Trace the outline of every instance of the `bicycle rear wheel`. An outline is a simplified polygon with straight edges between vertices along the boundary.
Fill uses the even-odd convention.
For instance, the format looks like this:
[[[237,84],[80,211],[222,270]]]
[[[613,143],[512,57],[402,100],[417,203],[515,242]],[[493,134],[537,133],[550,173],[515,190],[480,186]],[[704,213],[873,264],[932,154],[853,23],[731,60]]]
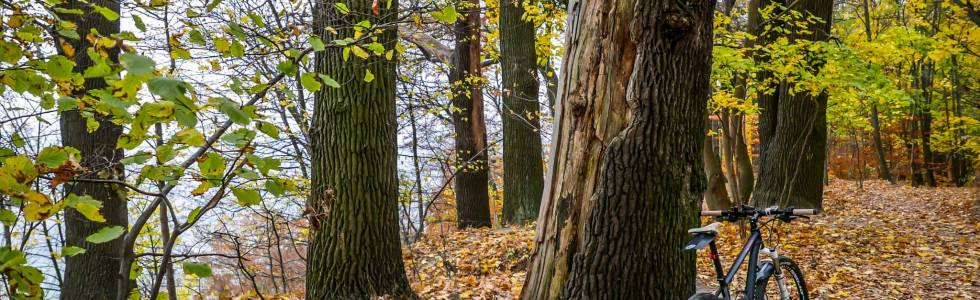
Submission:
[[[788,298],[782,297],[779,285],[779,278],[774,274],[766,281],[765,285],[756,287],[756,295],[755,299],[760,300],[810,300],[803,273],[797,264],[789,258],[781,255],[778,260],[778,265],[782,273],[782,280],[788,293]]]

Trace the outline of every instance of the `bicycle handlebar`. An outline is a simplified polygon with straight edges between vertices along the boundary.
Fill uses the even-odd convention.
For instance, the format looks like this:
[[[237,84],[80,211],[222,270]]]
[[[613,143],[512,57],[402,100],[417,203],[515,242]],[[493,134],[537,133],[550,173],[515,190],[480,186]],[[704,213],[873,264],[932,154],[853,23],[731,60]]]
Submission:
[[[801,216],[809,216],[818,214],[817,209],[781,209],[774,207],[763,209],[763,210],[752,209],[748,210],[737,210],[737,207],[730,210],[723,211],[719,210],[710,210],[701,212],[701,216],[710,216],[717,217],[733,215],[740,215],[747,216],[757,212],[761,215],[778,215]]]

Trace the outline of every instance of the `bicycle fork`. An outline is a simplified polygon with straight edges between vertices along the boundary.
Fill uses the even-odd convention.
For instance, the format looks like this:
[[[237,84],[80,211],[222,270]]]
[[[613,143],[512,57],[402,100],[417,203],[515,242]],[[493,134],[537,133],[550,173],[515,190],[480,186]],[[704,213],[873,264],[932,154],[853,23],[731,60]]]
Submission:
[[[782,271],[780,267],[778,250],[774,248],[771,249],[763,247],[760,251],[760,255],[768,256],[771,260],[771,265],[773,268],[772,272],[776,279],[776,285],[780,293],[781,299],[785,300],[790,299],[790,293],[786,283],[785,276]]]

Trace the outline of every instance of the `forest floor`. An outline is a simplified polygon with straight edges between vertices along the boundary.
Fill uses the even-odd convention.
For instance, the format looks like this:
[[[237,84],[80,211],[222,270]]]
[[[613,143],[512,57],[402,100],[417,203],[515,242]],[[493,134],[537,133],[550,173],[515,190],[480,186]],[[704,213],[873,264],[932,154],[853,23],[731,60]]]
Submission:
[[[980,222],[968,218],[972,200],[980,196],[980,192],[966,188],[916,188],[879,181],[865,181],[863,189],[858,189],[856,182],[835,180],[825,190],[824,214],[811,219],[778,226],[776,230],[782,254],[794,258],[803,270],[813,299],[980,299]],[[519,294],[530,257],[534,227],[526,226],[505,228],[460,231],[426,239],[405,248],[406,270],[416,292],[425,299],[515,299]],[[722,230],[719,245],[725,267],[729,265],[740,247],[736,224],[726,224]],[[706,253],[698,256],[699,281],[710,286],[714,277]]]

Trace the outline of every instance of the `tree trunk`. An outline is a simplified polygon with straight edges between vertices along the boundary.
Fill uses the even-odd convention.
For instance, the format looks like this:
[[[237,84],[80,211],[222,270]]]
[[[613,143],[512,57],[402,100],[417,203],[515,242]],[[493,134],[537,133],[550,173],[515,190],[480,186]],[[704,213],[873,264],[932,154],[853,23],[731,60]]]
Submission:
[[[956,118],[956,124],[952,125],[956,127],[953,141],[954,143],[954,150],[951,156],[952,179],[956,186],[960,187],[964,186],[968,183],[970,171],[970,161],[966,157],[962,138],[965,134],[962,128],[962,118],[963,116],[961,104],[961,96],[963,92],[960,81],[959,68],[957,56],[953,56],[951,60],[952,64],[952,112]]]
[[[452,116],[455,133],[455,144],[458,169],[455,178],[454,190],[456,198],[457,225],[459,228],[491,226],[488,188],[489,174],[486,130],[482,90],[480,86],[482,79],[480,55],[480,0],[460,0],[459,10],[465,16],[454,24],[454,29],[456,44],[453,57],[453,64],[449,77],[452,88]]]
[[[105,243],[95,244],[85,241],[86,237],[105,227],[112,226],[128,227],[127,191],[120,185],[86,182],[77,182],[65,186],[65,193],[73,193],[77,195],[87,195],[102,202],[101,214],[107,219],[104,223],[90,221],[75,210],[69,209],[65,211],[66,245],[82,247],[87,251],[83,254],[65,258],[65,275],[60,294],[61,299],[115,299],[118,294],[128,294],[128,290],[118,290],[116,273],[122,255],[123,239],[116,239]],[[117,180],[125,181],[124,169],[118,160],[124,157],[123,149],[116,149],[116,142],[122,133],[123,127],[113,123],[110,118],[97,113],[93,116],[100,126],[92,132],[87,131],[87,119],[77,109],[62,113],[60,121],[62,145],[77,148],[82,153],[81,164],[91,172],[79,176],[84,178]],[[84,36],[94,29],[104,36],[118,33],[120,29],[120,20],[110,21],[97,14],[89,3],[102,6],[118,13],[120,8],[119,1],[97,0],[88,2],[74,0],[61,4],[62,8],[83,10],[83,14],[60,14],[61,19],[75,23],[81,39],[58,38],[76,49],[74,72],[82,73],[87,68],[93,65],[91,58],[85,54],[85,50],[93,46]],[[78,98],[87,97],[89,91],[107,87],[104,80],[100,78],[86,79],[83,86],[75,89],[72,96]],[[119,47],[105,49],[109,56],[108,61],[118,61]]]
[[[351,59],[345,62],[340,48],[330,48],[315,54],[316,72],[329,75],[344,83],[340,88],[323,87],[316,93],[311,131],[311,189],[306,212],[310,222],[310,236],[306,277],[306,299],[364,299],[385,295],[397,298],[415,298],[405,275],[401,253],[397,215],[398,185],[396,164],[395,61],[376,56],[365,59]],[[340,37],[354,36],[354,29],[349,26],[367,18],[373,24],[390,24],[396,20],[398,3],[393,3],[389,9],[382,5],[377,16],[372,14],[372,0],[347,1],[351,14],[339,14],[330,2],[318,1],[314,10],[315,32],[326,41],[334,38],[324,29],[332,26]],[[377,40],[387,49],[394,49],[397,37],[396,27],[386,27]],[[372,82],[364,82],[366,70],[370,70],[376,77]]]
[[[875,150],[877,155],[878,167],[878,172],[880,179],[886,180],[893,184],[895,182],[891,174],[887,159],[886,158],[881,135],[879,116],[876,103],[871,103],[870,121],[872,128],[872,133]]]
[[[500,13],[499,17],[503,108],[501,112],[503,127],[503,173],[504,191],[502,216],[504,223],[519,224],[536,220],[540,204],[544,180],[539,115],[537,68],[537,60],[535,50],[535,29],[532,22],[522,19],[525,9],[521,1],[505,1],[500,2]]]
[[[811,208],[821,209],[822,205],[822,170],[824,166],[827,132],[826,115],[827,95],[824,91],[814,97],[807,92],[790,94],[788,83],[780,83],[775,94],[760,97],[759,105],[762,112],[760,114],[759,135],[760,141],[759,176],[752,198],[753,204],[758,207],[766,207],[776,205],[784,207]],[[820,41],[829,39],[833,4],[832,0],[800,0],[792,9],[821,18],[824,22],[810,25],[810,32],[805,34],[795,34],[790,38]]]
[[[877,156],[879,178],[888,181],[893,184],[895,183],[894,179],[892,178],[882,143],[878,109],[877,108],[877,102],[872,98],[870,108],[870,114],[869,119],[872,126],[872,133],[874,145]],[[873,41],[871,24],[872,20],[870,12],[870,0],[863,0],[864,23],[866,39],[869,42]]]
[[[927,185],[931,187],[937,186],[937,184],[932,164],[935,160],[931,145],[931,129],[932,117],[931,113],[932,99],[933,71],[933,63],[928,62],[921,65],[919,86],[922,91],[922,97],[918,112],[920,124],[920,137],[922,145],[924,176]]]
[[[522,299],[683,299],[694,293],[694,255],[680,251],[686,241],[686,230],[698,224],[697,211],[705,186],[701,153],[705,130],[704,123],[709,87],[710,58],[714,0],[693,1],[683,8],[678,1],[609,1],[588,0],[569,3],[569,28],[562,68],[557,117],[548,179],[538,223],[535,253],[522,294]]]
[[[726,190],[726,180],[723,174],[720,159],[713,146],[713,138],[709,135],[705,135],[703,149],[704,170],[707,184],[707,190],[703,196],[709,210],[723,210],[729,208],[732,204],[730,199]],[[710,128],[710,123],[706,119],[706,128]]]

